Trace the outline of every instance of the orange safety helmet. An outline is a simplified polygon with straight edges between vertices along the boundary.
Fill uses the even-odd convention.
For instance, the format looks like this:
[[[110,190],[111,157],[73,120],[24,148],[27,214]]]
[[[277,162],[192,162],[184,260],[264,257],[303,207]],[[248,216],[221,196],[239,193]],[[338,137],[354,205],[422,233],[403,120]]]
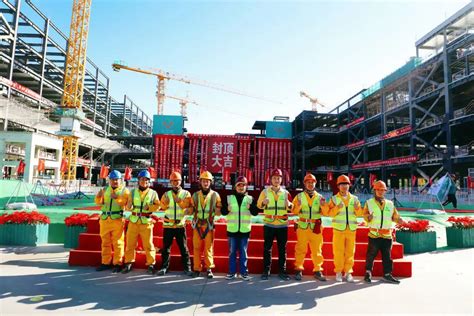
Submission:
[[[181,181],[182,179],[182,177],[180,173],[175,171],[176,172],[172,172],[169,179],[172,181],[173,180],[177,180]]]
[[[344,184],[349,184],[350,186],[351,182],[348,176],[344,175],[340,175],[337,179],[337,185]]]
[[[383,190],[387,191],[387,187],[384,181],[380,180],[376,181],[375,181],[373,185],[373,189],[376,190]]]
[[[306,183],[308,181],[312,181],[316,183],[317,181],[316,177],[313,174],[309,173],[304,177],[304,181],[302,182]]]
[[[275,176],[283,177],[283,174],[281,169],[274,169],[271,174],[270,176],[272,177]]]
[[[212,181],[213,181],[213,176],[209,171],[205,171],[201,173],[199,178],[200,180],[202,179],[206,179]]]

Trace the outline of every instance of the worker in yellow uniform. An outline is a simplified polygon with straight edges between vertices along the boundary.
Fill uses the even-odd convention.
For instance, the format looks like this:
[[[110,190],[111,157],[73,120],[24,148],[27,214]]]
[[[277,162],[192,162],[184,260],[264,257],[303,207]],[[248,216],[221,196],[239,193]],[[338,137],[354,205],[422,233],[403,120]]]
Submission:
[[[264,216],[264,268],[261,278],[263,280],[268,280],[271,269],[271,259],[273,240],[277,238],[279,274],[280,279],[287,281],[290,279],[286,269],[286,264],[287,254],[286,252],[288,236],[288,212],[292,207],[291,197],[288,191],[281,187],[283,172],[279,169],[274,169],[271,174],[271,186],[261,191],[257,203],[257,207],[263,210]]]
[[[374,197],[366,201],[364,208],[364,217],[368,223],[369,231],[369,240],[366,258],[366,271],[364,280],[370,284],[372,277],[372,271],[374,260],[380,250],[382,256],[383,270],[384,274],[383,279],[387,282],[397,284],[401,282],[392,276],[393,262],[391,258],[392,240],[392,222],[401,223],[402,220],[392,201],[385,199],[385,195],[387,188],[386,183],[380,180],[373,183]]]
[[[172,189],[166,192],[161,198],[161,203],[160,208],[164,211],[163,234],[162,263],[161,269],[158,271],[158,275],[165,275],[169,269],[170,259],[170,252],[173,241],[175,239],[180,250],[182,263],[185,275],[192,276],[189,250],[187,246],[187,239],[185,225],[185,220],[188,210],[188,209],[192,210],[191,194],[186,190],[182,189],[181,184],[182,178],[180,172],[173,172],[170,176],[170,182]]]
[[[150,217],[154,211],[158,210],[160,206],[160,201],[158,195],[154,190],[149,188],[151,176],[148,170],[141,170],[138,175],[138,188],[133,189],[127,205],[127,210],[131,210],[126,236],[125,265],[121,273],[129,273],[132,269],[132,265],[135,260],[135,251],[137,244],[139,235],[142,241],[143,247],[146,253],[146,257],[147,273],[151,274],[155,274],[155,261],[156,251],[153,242],[153,230],[154,222]]]
[[[200,176],[199,181],[201,189],[192,195],[193,221],[193,277],[198,277],[202,269],[201,256],[203,256],[206,270],[207,270],[207,278],[213,278],[213,274],[212,269],[215,267],[213,257],[214,227],[214,217],[217,215],[221,215],[220,212],[222,205],[220,195],[211,189],[211,184],[213,180],[212,174],[207,171],[203,171]]]
[[[297,224],[297,241],[295,249],[295,280],[302,280],[302,273],[304,269],[304,262],[309,244],[313,266],[314,278],[320,281],[327,281],[322,271],[322,266],[324,259],[322,254],[323,236],[322,232],[323,230],[321,216],[328,214],[328,205],[323,196],[316,192],[315,187],[317,181],[314,175],[308,173],[304,178],[304,191],[298,194],[293,200],[293,206],[292,213],[299,216]]]
[[[101,189],[95,197],[95,203],[102,206],[101,209],[102,213],[99,220],[101,241],[101,265],[95,270],[100,271],[111,269],[113,264],[112,273],[119,273],[121,269],[122,258],[124,254],[124,226],[123,211],[129,197],[130,193],[122,182],[122,176],[119,171],[113,170],[109,175],[109,185],[105,190]],[[113,248],[113,260],[112,257],[112,246]]]
[[[364,213],[358,198],[349,192],[349,188],[351,184],[349,178],[345,175],[340,175],[337,179],[337,184],[339,192],[331,197],[329,204],[329,211],[328,215],[332,217],[333,239],[333,247],[334,261],[336,277],[336,281],[342,282],[343,278],[343,271],[345,275],[346,282],[355,282],[352,275],[354,262],[355,248],[356,230],[358,225],[357,221],[357,217],[362,217]]]

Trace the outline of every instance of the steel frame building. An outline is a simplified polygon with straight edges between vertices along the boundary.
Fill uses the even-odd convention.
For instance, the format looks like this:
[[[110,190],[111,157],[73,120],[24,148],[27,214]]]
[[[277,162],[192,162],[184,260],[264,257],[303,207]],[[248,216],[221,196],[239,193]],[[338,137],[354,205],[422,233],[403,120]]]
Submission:
[[[357,187],[368,189],[370,175],[388,181],[395,188],[410,188],[417,178],[424,178],[427,184],[435,178],[449,172],[458,174],[461,179],[467,176],[468,168],[474,168],[474,5],[472,1],[416,42],[417,57],[412,57],[408,63],[373,86],[357,93],[326,115],[306,110],[298,115],[293,123],[293,160],[294,178],[301,180],[308,171],[321,175],[328,172],[352,174]],[[424,53],[430,53],[430,57],[424,57]]]
[[[0,76],[30,89],[37,93],[41,97],[59,106],[63,90],[63,80],[66,55],[67,36],[29,0],[18,0],[12,1],[2,0],[0,4]],[[123,100],[116,100],[110,94],[110,79],[91,59],[87,58],[82,109],[90,122],[82,124],[81,128],[94,131],[98,136],[120,135],[143,136],[150,136],[152,131],[152,119],[147,115],[128,97],[124,96]],[[45,103],[39,102],[37,106],[49,110],[53,105],[49,102]],[[7,86],[8,94],[18,92]],[[13,127],[14,122],[10,122],[8,127]]]

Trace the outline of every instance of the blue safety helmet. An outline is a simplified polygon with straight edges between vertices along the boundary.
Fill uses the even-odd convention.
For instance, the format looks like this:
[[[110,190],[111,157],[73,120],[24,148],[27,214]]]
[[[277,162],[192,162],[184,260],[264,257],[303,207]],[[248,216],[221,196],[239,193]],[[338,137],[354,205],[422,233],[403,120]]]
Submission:
[[[113,170],[109,175],[109,179],[113,180],[116,179],[120,179],[122,178],[122,174],[118,171],[117,170]]]
[[[138,179],[142,178],[143,177],[147,177],[145,178],[151,179],[151,176],[148,170],[143,170],[141,171],[140,171],[138,175]]]

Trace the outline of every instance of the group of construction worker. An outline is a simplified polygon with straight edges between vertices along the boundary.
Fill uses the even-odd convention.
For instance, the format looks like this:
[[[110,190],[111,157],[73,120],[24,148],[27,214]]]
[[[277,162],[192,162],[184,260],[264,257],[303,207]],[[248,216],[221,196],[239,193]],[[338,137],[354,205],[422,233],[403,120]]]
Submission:
[[[302,280],[305,259],[309,245],[313,267],[314,278],[323,282],[327,280],[323,272],[323,233],[322,216],[332,217],[332,243],[336,281],[354,282],[353,271],[356,243],[357,217],[363,217],[369,229],[369,234],[364,281],[371,283],[374,260],[380,250],[382,257],[384,280],[391,283],[400,283],[392,275],[392,223],[402,221],[392,201],[384,198],[388,186],[382,181],[377,181],[373,184],[374,196],[368,200],[363,208],[357,197],[349,192],[351,184],[349,177],[342,175],[337,178],[338,193],[327,200],[315,190],[317,181],[315,175],[307,174],[304,178],[304,189],[292,199],[288,191],[281,186],[283,175],[281,169],[274,169],[270,178],[271,185],[263,190],[256,201],[247,193],[248,181],[243,175],[237,178],[232,193],[224,200],[212,189],[213,175],[207,171],[202,172],[199,178],[200,189],[192,195],[181,187],[182,178],[180,172],[173,172],[170,177],[171,190],[164,193],[160,200],[157,192],[150,188],[150,173],[145,169],[138,174],[138,187],[131,190],[125,188],[121,173],[115,170],[109,174],[109,187],[100,190],[95,199],[96,204],[103,206],[100,218],[100,234],[102,241],[102,262],[97,271],[112,269],[113,273],[127,273],[132,271],[139,235],[146,255],[147,273],[165,275],[169,270],[171,245],[175,238],[180,251],[184,273],[189,276],[199,277],[204,267],[206,278],[213,278],[214,258],[213,250],[214,238],[214,220],[216,216],[226,216],[229,253],[229,265],[226,279],[231,280],[239,277],[244,280],[250,280],[247,264],[247,253],[252,224],[252,217],[262,213],[264,224],[263,266],[262,281],[270,277],[273,240],[277,241],[279,278],[286,281],[291,279],[286,270],[289,214],[297,216],[295,225],[297,240],[295,248],[295,280]],[[153,231],[154,221],[150,215],[159,210],[163,211],[163,240],[161,269],[157,270],[155,266],[156,249],[153,243]],[[187,243],[186,228],[186,217],[192,216],[193,263],[192,267]],[[131,212],[126,229],[124,211]],[[237,252],[240,260],[237,266]]]

